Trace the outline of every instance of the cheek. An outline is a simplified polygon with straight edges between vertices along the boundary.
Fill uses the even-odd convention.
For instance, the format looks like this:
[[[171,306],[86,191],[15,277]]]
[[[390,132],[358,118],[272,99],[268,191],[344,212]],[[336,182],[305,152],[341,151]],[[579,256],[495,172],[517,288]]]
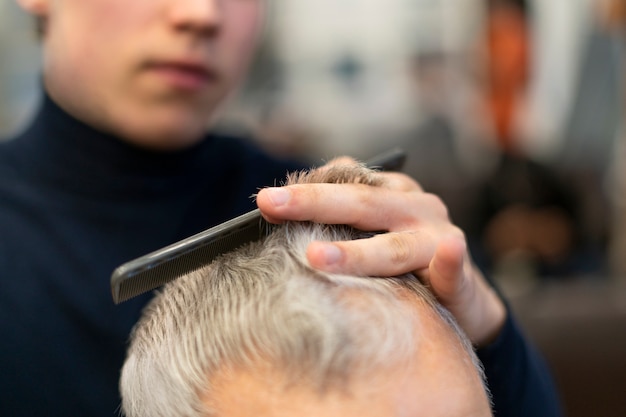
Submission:
[[[228,21],[226,25],[228,29],[224,35],[228,40],[230,55],[233,61],[248,61],[259,39],[264,11],[260,0],[235,0],[227,4],[228,9],[226,12]],[[236,62],[235,65],[240,65],[242,62]]]
[[[146,10],[145,0],[68,0],[59,4],[51,15],[51,21],[49,45],[51,50],[50,59],[54,61],[64,60],[66,62],[54,62],[54,66],[65,66],[69,74],[90,74],[95,71],[106,74],[110,66],[124,54],[125,46],[133,41],[132,31],[140,31],[149,17],[142,10]]]

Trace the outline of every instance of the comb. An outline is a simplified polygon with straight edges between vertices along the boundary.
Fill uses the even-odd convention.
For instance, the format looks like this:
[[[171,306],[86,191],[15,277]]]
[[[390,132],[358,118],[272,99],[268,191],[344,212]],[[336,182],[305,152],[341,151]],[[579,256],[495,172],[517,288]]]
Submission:
[[[262,218],[259,208],[192,236],[160,249],[125,263],[114,270],[111,277],[111,288],[113,301],[117,304],[159,287],[173,280],[196,270],[210,263],[218,256],[238,248],[245,244],[258,240],[267,234],[272,226]],[[406,158],[405,152],[397,147],[366,161],[366,165],[371,168],[389,171],[396,171],[401,169]]]

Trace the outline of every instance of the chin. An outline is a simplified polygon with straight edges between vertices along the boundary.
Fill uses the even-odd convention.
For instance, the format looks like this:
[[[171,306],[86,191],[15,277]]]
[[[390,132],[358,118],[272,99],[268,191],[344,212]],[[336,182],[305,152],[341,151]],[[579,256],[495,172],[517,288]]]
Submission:
[[[136,117],[132,119],[127,118],[117,126],[125,126],[120,136],[124,138],[130,143],[148,149],[163,151],[174,151],[192,147],[205,139],[210,125],[210,112],[186,108],[182,109],[160,108],[158,111],[135,113]]]
[[[180,124],[174,125],[154,124],[141,129],[132,129],[126,132],[122,135],[129,143],[147,149],[159,151],[173,151],[185,149],[193,146],[204,140],[208,129],[207,125],[191,127],[190,124]]]

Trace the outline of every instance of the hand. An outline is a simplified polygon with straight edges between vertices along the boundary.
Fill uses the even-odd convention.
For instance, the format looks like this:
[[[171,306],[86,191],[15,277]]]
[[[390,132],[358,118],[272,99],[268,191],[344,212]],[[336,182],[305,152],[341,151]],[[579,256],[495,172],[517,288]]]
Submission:
[[[473,264],[468,253],[463,232],[449,221],[447,208],[439,198],[422,190],[419,184],[404,174],[394,173],[378,173],[384,180],[382,188],[358,184],[304,184],[262,189],[257,196],[257,203],[265,219],[276,224],[288,220],[317,222],[331,224],[347,224],[364,231],[387,231],[371,238],[345,242],[312,242],[307,251],[307,258],[312,266],[324,271],[365,276],[391,276],[413,272],[429,285],[436,297],[453,314],[472,342],[478,346],[486,345],[496,337],[506,318],[506,310],[503,303]],[[330,163],[354,163],[351,159],[341,158]]]

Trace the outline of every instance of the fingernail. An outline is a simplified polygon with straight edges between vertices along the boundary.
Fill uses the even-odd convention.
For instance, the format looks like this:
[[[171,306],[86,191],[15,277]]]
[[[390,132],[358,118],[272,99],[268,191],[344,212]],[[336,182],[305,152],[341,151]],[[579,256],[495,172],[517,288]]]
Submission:
[[[291,192],[286,189],[282,187],[277,187],[273,188],[267,188],[266,191],[268,194],[268,196],[273,205],[277,207],[285,205],[291,197]]]
[[[337,263],[341,260],[342,256],[342,252],[338,246],[331,244],[323,244],[322,249],[324,256],[325,261],[327,265],[332,265]]]

